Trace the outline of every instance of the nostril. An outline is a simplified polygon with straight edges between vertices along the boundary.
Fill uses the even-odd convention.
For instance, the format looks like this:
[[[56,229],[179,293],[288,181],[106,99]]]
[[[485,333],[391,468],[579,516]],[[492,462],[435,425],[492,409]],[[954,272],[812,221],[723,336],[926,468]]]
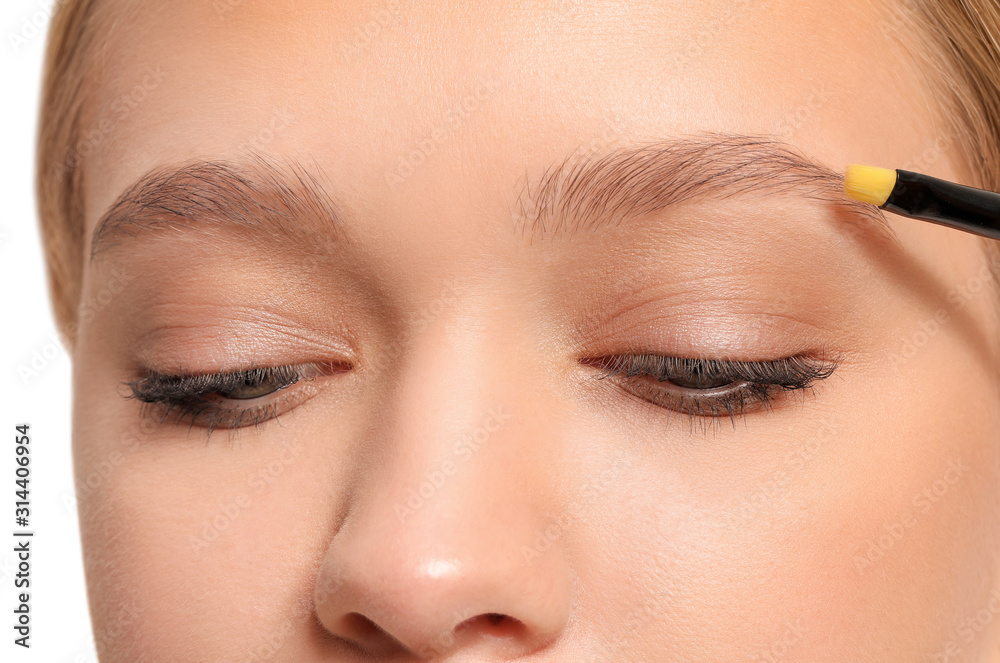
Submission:
[[[353,612],[346,615],[341,619],[339,636],[370,653],[376,653],[380,655],[386,655],[399,650],[400,646],[397,640],[371,619],[357,612]]]
[[[457,626],[456,631],[464,630],[474,626],[478,632],[501,638],[516,636],[523,633],[525,627],[523,623],[516,619],[507,615],[499,613],[485,613],[469,619]]]
[[[342,622],[345,632],[348,637],[365,640],[377,635],[385,633],[382,629],[370,619],[359,613],[353,612],[343,617]]]

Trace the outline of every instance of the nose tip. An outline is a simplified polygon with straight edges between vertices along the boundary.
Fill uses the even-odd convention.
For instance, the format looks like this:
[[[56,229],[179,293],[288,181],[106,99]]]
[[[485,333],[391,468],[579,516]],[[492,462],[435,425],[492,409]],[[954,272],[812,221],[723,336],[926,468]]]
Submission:
[[[463,557],[439,554],[443,546],[429,545],[420,554],[413,546],[412,532],[375,546],[369,537],[342,531],[332,542],[318,580],[315,603],[320,622],[329,633],[346,642],[370,658],[433,659],[459,651],[476,651],[479,660],[510,660],[541,649],[556,639],[568,620],[570,587],[564,559],[556,546],[526,562],[513,547],[479,540],[487,545],[465,550]],[[456,549],[454,537],[446,544],[451,552]]]

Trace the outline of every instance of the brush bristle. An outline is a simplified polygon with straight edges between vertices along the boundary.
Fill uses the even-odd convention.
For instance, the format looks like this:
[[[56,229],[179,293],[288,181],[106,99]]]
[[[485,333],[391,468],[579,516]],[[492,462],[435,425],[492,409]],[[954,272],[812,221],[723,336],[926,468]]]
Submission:
[[[844,190],[846,195],[854,199],[880,206],[887,201],[896,183],[897,175],[895,170],[863,165],[850,165],[847,169],[844,182]]]

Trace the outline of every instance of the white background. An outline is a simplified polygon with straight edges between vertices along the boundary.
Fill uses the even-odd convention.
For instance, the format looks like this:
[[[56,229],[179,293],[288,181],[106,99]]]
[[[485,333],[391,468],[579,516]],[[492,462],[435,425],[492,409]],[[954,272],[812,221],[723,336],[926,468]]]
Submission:
[[[5,0],[0,7],[0,48],[3,76],[2,111],[2,213],[0,217],[0,285],[2,292],[0,320],[3,357],[0,390],[2,439],[0,469],[0,662],[93,663],[96,659],[88,617],[73,486],[70,436],[71,360],[57,338],[49,301],[34,198],[34,157],[42,59],[53,0]],[[31,647],[26,650],[14,644],[14,626],[16,556],[13,551],[15,484],[14,426],[23,422],[31,425],[31,506],[30,529],[34,531],[30,571]]]

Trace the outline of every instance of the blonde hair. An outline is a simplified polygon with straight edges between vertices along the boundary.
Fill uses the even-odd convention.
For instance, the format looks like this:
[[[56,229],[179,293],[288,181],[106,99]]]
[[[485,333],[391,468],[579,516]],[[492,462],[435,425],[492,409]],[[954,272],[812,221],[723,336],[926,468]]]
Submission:
[[[44,67],[36,173],[36,184],[42,240],[47,263],[48,282],[54,316],[63,341],[71,351],[75,343],[85,250],[82,189],[89,101],[88,75],[100,54],[102,32],[112,23],[101,18],[96,0],[62,0],[54,14],[49,34]],[[951,122],[942,151],[955,142],[978,186],[1000,191],[1000,4],[995,0],[896,0],[892,17],[886,24],[908,40],[942,103],[942,116]],[[984,246],[994,267],[1000,262],[1000,243],[984,239]]]
[[[922,58],[943,103],[945,115],[953,121],[948,130],[950,136],[954,136],[965,157],[974,185],[1000,192],[1000,2],[996,0],[911,0],[909,4],[925,45],[912,50]],[[993,276],[994,286],[1000,281],[1000,242],[984,238],[982,245]],[[1000,293],[1000,287],[994,287],[994,291]]]
[[[36,166],[36,190],[42,241],[47,267],[49,293],[58,330],[65,345],[72,351],[75,344],[78,308],[81,295],[85,230],[82,193],[83,171],[78,147],[84,132],[84,107],[88,97],[87,74],[95,51],[94,42],[100,30],[93,25],[96,0],[63,0],[54,12],[50,26],[44,64]]]

